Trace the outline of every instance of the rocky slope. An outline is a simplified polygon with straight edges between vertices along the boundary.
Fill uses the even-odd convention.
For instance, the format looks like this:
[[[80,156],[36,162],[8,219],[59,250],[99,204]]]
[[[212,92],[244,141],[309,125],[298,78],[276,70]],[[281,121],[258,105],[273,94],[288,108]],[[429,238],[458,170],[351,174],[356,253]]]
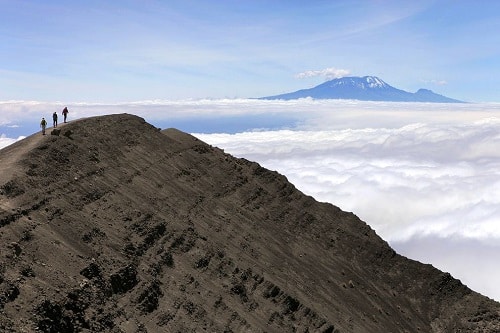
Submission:
[[[0,151],[0,332],[389,332],[500,332],[500,304],[472,291],[448,274],[398,255],[369,226],[354,215],[330,204],[320,203],[298,191],[285,177],[248,160],[235,158],[187,134],[171,129],[161,131],[135,116],[123,114],[83,119],[66,124],[51,135],[35,134]]]

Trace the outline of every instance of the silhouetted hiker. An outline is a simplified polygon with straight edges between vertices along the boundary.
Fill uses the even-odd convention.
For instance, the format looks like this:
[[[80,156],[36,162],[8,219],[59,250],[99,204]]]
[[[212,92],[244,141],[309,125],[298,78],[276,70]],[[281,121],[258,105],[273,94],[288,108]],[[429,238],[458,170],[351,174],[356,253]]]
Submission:
[[[68,107],[64,107],[63,112],[62,110],[62,114],[64,117],[64,123],[68,122],[66,121],[67,119],[67,115],[69,112],[67,108]]]
[[[42,134],[45,135],[46,126],[47,124],[46,120],[42,117],[42,119],[40,123],[40,125],[42,129]]]
[[[57,127],[58,121],[58,116],[56,112],[54,112],[53,115],[53,126],[54,128]]]

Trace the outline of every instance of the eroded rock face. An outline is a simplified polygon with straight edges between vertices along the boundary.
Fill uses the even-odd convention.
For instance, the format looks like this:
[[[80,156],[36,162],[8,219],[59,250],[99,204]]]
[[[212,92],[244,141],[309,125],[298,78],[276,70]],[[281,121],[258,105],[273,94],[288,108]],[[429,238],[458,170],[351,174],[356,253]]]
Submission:
[[[317,202],[301,193],[281,175],[244,159],[237,159],[184,133],[171,129],[161,132],[134,115],[115,115],[85,119],[62,125],[59,135],[29,137],[0,151],[0,269],[0,332],[11,332],[273,332],[499,332],[500,312],[498,304],[472,291],[448,274],[398,255],[364,222],[332,205]]]

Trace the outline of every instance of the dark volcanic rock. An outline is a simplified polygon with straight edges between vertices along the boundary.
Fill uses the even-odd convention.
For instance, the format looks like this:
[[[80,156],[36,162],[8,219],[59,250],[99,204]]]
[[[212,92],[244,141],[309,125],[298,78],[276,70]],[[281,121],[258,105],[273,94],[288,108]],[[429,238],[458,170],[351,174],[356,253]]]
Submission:
[[[244,159],[237,159],[186,134],[173,129],[161,131],[132,115],[113,115],[85,119],[61,125],[61,135],[31,136],[0,151],[0,331],[5,332],[291,332],[498,332],[500,328],[500,304],[472,291],[448,274],[398,255],[364,222],[332,205],[318,202],[300,192],[281,175]]]

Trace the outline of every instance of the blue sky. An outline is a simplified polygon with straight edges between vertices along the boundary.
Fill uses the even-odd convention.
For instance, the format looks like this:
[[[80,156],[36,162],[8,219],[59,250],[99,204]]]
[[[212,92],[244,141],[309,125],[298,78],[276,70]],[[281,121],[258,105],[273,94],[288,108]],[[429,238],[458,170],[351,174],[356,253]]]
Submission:
[[[166,100],[209,98],[242,98],[266,96],[312,87],[336,76],[354,76],[375,75],[397,88],[413,92],[423,87],[453,98],[476,102],[499,102],[498,91],[500,84],[500,1],[474,1],[441,0],[401,1],[366,0],[362,1],[293,1],[231,0],[209,1],[202,0],[136,1],[46,1],[0,0],[0,100],[21,100],[83,102],[118,102],[161,99]]]

